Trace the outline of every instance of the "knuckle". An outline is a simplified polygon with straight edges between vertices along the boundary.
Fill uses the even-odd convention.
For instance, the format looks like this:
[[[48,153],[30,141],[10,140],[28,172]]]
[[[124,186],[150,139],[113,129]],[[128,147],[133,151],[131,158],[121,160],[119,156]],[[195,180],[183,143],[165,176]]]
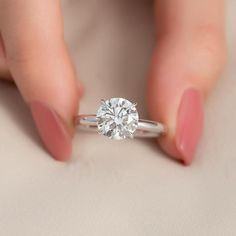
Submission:
[[[26,65],[33,61],[35,57],[35,53],[33,53],[33,50],[25,50],[17,49],[7,55],[7,60],[10,65]]]
[[[225,64],[227,51],[226,49],[225,36],[223,31],[211,25],[202,25],[204,26],[199,26],[196,31],[193,42],[194,42],[194,47],[196,51],[196,54],[199,55],[199,59],[203,61],[201,62],[206,66],[213,72],[219,72],[223,69]]]
[[[50,56],[57,55],[59,51],[60,53],[63,44],[62,40],[58,39],[57,42],[46,42],[40,39],[36,39],[31,41],[26,40],[22,40],[17,42],[13,46],[7,53],[6,58],[9,64],[20,65],[27,65],[36,63],[41,61],[44,62],[47,57],[52,57]]]

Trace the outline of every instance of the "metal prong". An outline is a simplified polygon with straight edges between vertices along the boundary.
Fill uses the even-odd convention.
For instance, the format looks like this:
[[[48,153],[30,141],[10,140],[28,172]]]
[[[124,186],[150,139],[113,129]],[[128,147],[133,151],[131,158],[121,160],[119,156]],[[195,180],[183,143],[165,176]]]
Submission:
[[[129,136],[127,136],[131,139],[132,139],[134,138],[134,134],[129,134]]]
[[[136,107],[137,105],[136,101],[134,104],[133,102],[133,106]]]
[[[105,100],[103,99],[101,99],[101,102],[104,106],[105,104]]]

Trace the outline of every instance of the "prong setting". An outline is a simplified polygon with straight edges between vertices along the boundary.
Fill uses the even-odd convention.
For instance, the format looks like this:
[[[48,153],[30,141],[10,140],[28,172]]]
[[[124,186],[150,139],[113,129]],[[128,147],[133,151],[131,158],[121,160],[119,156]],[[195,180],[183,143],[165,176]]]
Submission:
[[[98,129],[98,133],[102,134],[112,139],[118,140],[128,138],[132,138],[134,133],[138,126],[139,116],[136,107],[137,103],[133,103],[123,98],[112,98],[108,100],[102,100],[102,104],[99,108],[96,116],[98,121],[97,123]]]

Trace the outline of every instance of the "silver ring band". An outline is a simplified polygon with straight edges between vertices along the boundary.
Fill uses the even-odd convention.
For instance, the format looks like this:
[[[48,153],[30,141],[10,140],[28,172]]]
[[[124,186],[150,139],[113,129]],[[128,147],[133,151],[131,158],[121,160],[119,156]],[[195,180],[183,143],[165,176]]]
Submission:
[[[149,120],[139,119],[138,124],[138,126],[134,133],[134,137],[145,138],[153,138],[158,137],[166,132],[165,126],[162,124],[161,123]],[[90,114],[92,115],[78,115],[75,120],[75,124],[82,128],[83,129],[94,131],[97,131],[98,121],[98,119],[95,114]]]
[[[162,134],[166,132],[164,125],[160,123],[154,121],[139,119],[139,115],[136,107],[138,103],[133,103],[126,99],[122,98],[112,98],[105,100],[101,100],[101,104],[96,114],[88,115],[81,115],[77,116],[75,121],[77,126],[78,125],[89,130],[97,130],[98,133],[108,137],[111,139],[118,140],[135,137],[150,138],[158,137]]]

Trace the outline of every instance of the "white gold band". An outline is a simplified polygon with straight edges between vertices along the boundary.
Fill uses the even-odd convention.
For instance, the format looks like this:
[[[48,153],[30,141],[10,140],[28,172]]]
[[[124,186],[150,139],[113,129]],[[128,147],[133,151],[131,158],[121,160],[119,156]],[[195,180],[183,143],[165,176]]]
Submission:
[[[153,138],[158,137],[166,132],[165,127],[164,125],[158,122],[153,121],[149,120],[139,119],[138,124],[138,126],[134,133],[134,137],[145,138]],[[93,115],[81,115],[77,116],[74,123],[83,129],[97,131],[98,123],[98,119],[95,114],[91,114]]]

